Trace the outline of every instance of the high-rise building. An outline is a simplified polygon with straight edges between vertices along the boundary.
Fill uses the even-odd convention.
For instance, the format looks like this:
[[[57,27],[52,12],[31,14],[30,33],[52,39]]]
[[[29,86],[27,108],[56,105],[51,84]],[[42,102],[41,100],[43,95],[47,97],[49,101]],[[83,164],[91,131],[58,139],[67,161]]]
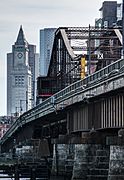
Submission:
[[[118,4],[117,5],[117,25],[120,25],[118,26],[122,25],[122,3]]]
[[[56,28],[44,28],[46,29],[41,29],[40,32],[40,75],[43,76],[47,76],[47,74],[49,66],[50,60],[52,49],[54,39],[54,35],[56,30]]]
[[[117,1],[104,1],[102,7],[100,8],[102,21],[102,27],[113,27],[114,23],[115,25],[117,21]]]
[[[28,59],[29,57],[29,65],[31,69],[32,75],[32,106],[34,107],[36,104],[36,100],[37,86],[37,78],[39,75],[39,55],[40,54],[36,53],[36,46],[34,45],[29,44],[28,46],[29,50]]]
[[[12,47],[12,53],[8,53],[7,56],[7,115],[11,115],[15,113],[16,113],[16,115],[24,112],[30,109],[35,105],[36,89],[36,78],[38,77],[39,73],[38,63],[39,61],[38,54],[36,54],[36,47],[35,45],[31,45],[26,41],[23,30],[21,25],[18,35],[17,39],[15,43]]]
[[[95,46],[97,47],[95,53],[96,54],[98,59],[97,68],[96,70],[98,70],[103,67],[121,58],[122,52],[122,47],[121,49],[122,43],[122,36],[121,32],[122,22],[122,3],[118,4],[117,1],[105,1],[102,3],[102,7],[100,8],[101,16],[98,20],[97,18],[95,22],[95,27],[98,28],[108,29],[108,31],[100,34],[105,37],[107,34],[108,39],[100,38],[95,40]],[[114,36],[119,38],[114,38]],[[109,31],[110,29],[110,33]],[[113,33],[112,31],[113,29]]]
[[[105,1],[102,3],[102,7],[99,10],[101,14],[101,17],[95,20],[95,26],[98,27],[108,28],[109,26],[109,28],[112,27],[122,26],[122,3],[117,3],[117,1]]]

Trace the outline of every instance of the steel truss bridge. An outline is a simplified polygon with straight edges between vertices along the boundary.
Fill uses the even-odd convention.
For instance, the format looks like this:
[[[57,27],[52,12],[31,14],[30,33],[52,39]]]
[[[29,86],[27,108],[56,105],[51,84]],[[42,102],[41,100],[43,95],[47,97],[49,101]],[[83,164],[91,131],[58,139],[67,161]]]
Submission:
[[[53,94],[61,90],[71,84],[81,79],[81,57],[86,54],[86,58],[87,64],[85,69],[86,71],[86,76],[92,73],[121,58],[122,42],[122,34],[121,36],[122,29],[107,28],[87,27],[64,27],[62,28],[58,28],[55,33],[55,35],[51,56],[50,63],[47,76],[46,78],[50,79],[51,87],[51,93],[49,94]],[[45,94],[48,90],[48,88],[45,89],[47,90],[41,90],[44,92],[38,92],[39,98],[41,94]],[[43,86],[42,88],[39,89],[43,89]]]
[[[32,109],[26,112],[17,119],[1,140],[1,144],[5,149],[10,148],[13,144],[14,138],[18,143],[27,139],[43,137],[41,138],[57,138],[60,134],[67,135],[80,131],[85,131],[90,130],[93,128],[97,130],[101,129],[112,128],[122,128],[124,125],[123,116],[124,118],[124,96],[123,92],[124,86],[124,59],[121,59],[107,66],[87,77],[72,84],[55,94],[38,105]]]
[[[79,130],[83,130],[85,131],[93,128],[97,129],[104,128],[119,127],[123,126],[123,94],[121,91],[119,96],[115,97],[111,96],[110,99],[105,97],[110,92],[116,92],[117,89],[122,89],[124,84],[123,77],[124,59],[116,60],[121,57],[122,41],[121,29],[106,29],[90,27],[86,28],[80,27],[65,27],[57,29],[55,36],[48,73],[47,77],[54,78],[55,82],[54,87],[58,92],[35,107],[21,115],[14,123],[1,140],[1,145],[10,148],[13,144],[15,138],[17,143],[18,143],[27,139],[36,138],[51,138],[55,138],[62,134],[70,134]],[[87,69],[92,66],[96,66],[93,74],[89,75],[87,70],[87,75],[84,79],[80,80],[80,71],[81,69],[80,60],[83,54],[88,55],[87,62]],[[117,116],[119,114],[119,119],[113,121],[113,117]],[[117,104],[120,110],[116,112],[116,106]],[[95,112],[95,116],[93,115],[93,111]],[[108,113],[108,108],[111,113]]]

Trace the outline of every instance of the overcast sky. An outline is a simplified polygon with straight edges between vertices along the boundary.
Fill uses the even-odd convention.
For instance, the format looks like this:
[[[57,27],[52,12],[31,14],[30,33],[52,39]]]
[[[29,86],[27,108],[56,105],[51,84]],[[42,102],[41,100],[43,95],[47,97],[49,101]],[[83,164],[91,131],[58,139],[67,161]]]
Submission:
[[[99,10],[102,5],[103,0],[1,0],[0,3],[0,115],[6,115],[6,97],[7,99],[6,92],[6,57],[7,53],[12,51],[12,46],[16,40],[20,26],[21,24],[24,30],[27,41],[31,44],[37,45],[37,51],[39,54],[39,30],[43,28],[49,27],[72,26],[81,26],[79,27],[89,26],[89,24],[94,25],[95,19],[100,17],[100,13]],[[121,3],[121,0],[119,0],[116,2]]]

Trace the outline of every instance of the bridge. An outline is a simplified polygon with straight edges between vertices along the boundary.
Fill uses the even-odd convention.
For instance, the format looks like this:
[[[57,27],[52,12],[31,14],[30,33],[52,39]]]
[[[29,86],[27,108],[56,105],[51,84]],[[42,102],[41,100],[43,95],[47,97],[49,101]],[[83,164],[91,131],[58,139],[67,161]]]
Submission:
[[[14,123],[1,140],[1,148],[2,152],[7,152],[15,146],[25,143],[29,140],[34,139],[47,140],[49,145],[50,153],[53,159],[53,172],[62,175],[66,172],[74,179],[83,179],[82,174],[85,178],[100,179],[115,178],[115,167],[111,163],[122,164],[121,160],[113,159],[114,155],[119,155],[120,151],[123,156],[123,146],[116,146],[119,145],[123,145],[124,107],[124,96],[123,92],[124,88],[124,59],[117,60],[119,54],[115,58],[113,63],[109,63],[104,67],[105,63],[100,59],[93,60],[89,56],[87,71],[92,70],[89,68],[91,64],[96,64],[96,71],[82,79],[80,79],[80,72],[81,66],[79,61],[82,56],[78,52],[75,56],[73,48],[80,51],[81,47],[77,47],[72,42],[70,46],[69,38],[72,39],[78,38],[80,39],[89,38],[89,29],[85,28],[59,28],[56,32],[48,75],[50,77],[56,77],[56,86],[58,87],[59,91],[51,96],[35,107],[21,115]],[[98,31],[98,29],[90,28],[90,39],[104,39],[99,47],[90,47],[93,52],[102,47],[101,53],[105,45],[105,39],[108,43],[109,36],[115,40],[113,41],[120,43],[117,48],[116,53],[120,51],[122,47],[121,44],[121,39],[117,37],[118,31],[107,29]],[[123,178],[121,170],[117,169],[118,176]],[[112,57],[105,56],[110,61],[112,61]],[[77,167],[77,164],[82,164],[82,167]],[[109,158],[109,154],[111,154],[111,159],[105,160]],[[82,151],[84,155],[80,155]],[[68,168],[72,168],[70,172]],[[96,173],[92,174],[94,170]],[[102,68],[97,68],[101,66]],[[59,164],[60,161],[62,165]]]

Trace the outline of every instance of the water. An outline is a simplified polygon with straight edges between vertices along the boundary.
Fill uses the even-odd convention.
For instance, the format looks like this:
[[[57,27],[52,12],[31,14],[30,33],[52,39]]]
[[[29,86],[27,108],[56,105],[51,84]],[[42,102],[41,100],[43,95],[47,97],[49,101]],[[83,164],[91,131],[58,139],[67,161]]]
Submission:
[[[3,174],[0,173],[0,176],[4,176],[4,178],[0,178],[0,180],[16,180],[14,178],[10,178],[6,177],[9,175]],[[30,180],[30,178],[21,178],[18,180]]]
[[[5,178],[0,178],[0,180],[14,180],[14,178],[10,178],[6,177],[8,175],[2,174],[1,175],[1,176],[5,176]],[[49,179],[51,180],[64,180],[64,177],[56,177],[54,176]],[[30,180],[30,178],[21,178],[18,180]],[[36,178],[36,180],[40,180],[40,178]]]
[[[14,178],[10,178],[6,177],[6,175],[1,174],[1,176],[5,176],[5,178],[0,178],[0,180],[14,180]],[[21,178],[18,180],[30,180],[30,178]]]

